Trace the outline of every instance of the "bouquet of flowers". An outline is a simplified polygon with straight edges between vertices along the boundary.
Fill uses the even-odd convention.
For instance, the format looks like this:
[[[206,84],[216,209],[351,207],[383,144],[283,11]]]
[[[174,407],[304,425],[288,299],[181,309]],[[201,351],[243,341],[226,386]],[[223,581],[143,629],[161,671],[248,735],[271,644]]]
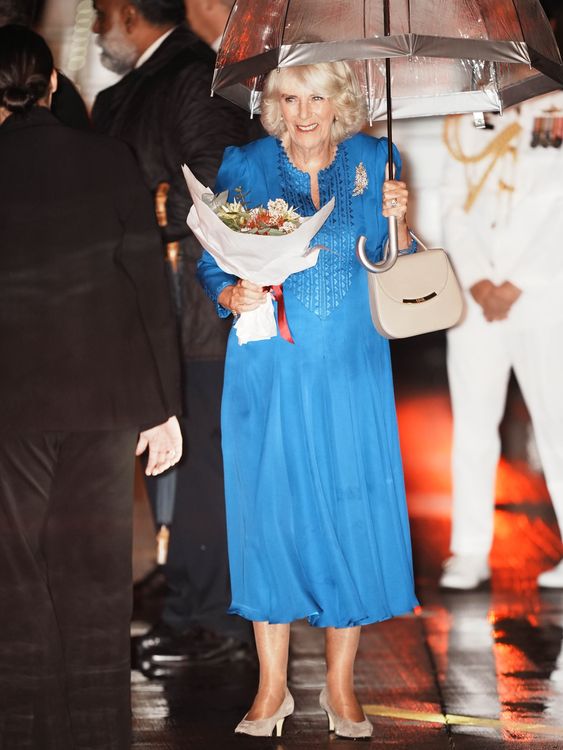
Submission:
[[[281,236],[292,232],[299,227],[302,219],[293,208],[288,206],[287,202],[280,198],[269,201],[266,208],[259,206],[249,210],[239,188],[240,198],[229,203],[222,200],[227,197],[224,193],[213,197],[209,204],[221,220],[231,229],[238,232],[271,236]]]
[[[282,199],[269,200],[267,207],[248,208],[243,200],[237,198],[229,204],[227,191],[215,197],[211,190],[200,183],[186,165],[182,166],[183,171],[193,203],[187,218],[188,225],[200,243],[213,257],[221,269],[227,273],[265,287],[281,285],[290,274],[312,267],[316,264],[320,247],[309,248],[311,242],[334,208],[334,197],[312,217],[301,217]],[[239,344],[271,338],[278,334],[272,298],[270,294],[265,303],[255,310],[241,314],[235,324]]]

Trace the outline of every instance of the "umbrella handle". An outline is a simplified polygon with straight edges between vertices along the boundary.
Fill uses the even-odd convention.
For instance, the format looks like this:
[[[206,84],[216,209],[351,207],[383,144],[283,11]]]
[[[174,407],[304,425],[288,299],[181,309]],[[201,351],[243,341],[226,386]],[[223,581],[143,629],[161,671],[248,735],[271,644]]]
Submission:
[[[381,273],[386,271],[393,267],[399,255],[398,244],[398,238],[397,219],[394,215],[388,218],[389,230],[389,237],[384,246],[383,260],[375,263],[369,260],[365,250],[367,238],[364,236],[360,236],[357,241],[356,248],[356,253],[359,260],[366,269],[373,273]]]
[[[156,562],[159,566],[166,564],[168,556],[169,542],[170,531],[168,526],[162,523],[156,536],[157,545]]]

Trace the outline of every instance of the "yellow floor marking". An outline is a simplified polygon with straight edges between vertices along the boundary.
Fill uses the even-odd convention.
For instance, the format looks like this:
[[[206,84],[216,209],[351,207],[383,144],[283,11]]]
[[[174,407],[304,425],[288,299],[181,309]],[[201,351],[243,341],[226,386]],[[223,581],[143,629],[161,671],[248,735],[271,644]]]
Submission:
[[[459,725],[492,728],[525,733],[552,735],[563,737],[563,726],[552,726],[541,724],[520,722],[508,720],[475,717],[452,714],[446,714],[426,712],[420,712],[375,704],[363,705],[364,710],[367,715],[401,719],[411,721],[434,723],[445,725]]]

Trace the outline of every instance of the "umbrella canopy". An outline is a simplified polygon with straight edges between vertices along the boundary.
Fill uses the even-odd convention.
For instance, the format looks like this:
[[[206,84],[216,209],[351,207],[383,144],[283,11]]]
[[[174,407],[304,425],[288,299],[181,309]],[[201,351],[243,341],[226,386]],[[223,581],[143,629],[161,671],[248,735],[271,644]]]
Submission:
[[[254,113],[259,112],[261,90],[265,75],[274,68],[347,59],[354,68],[366,97],[370,122],[386,116],[385,57],[392,60],[393,117],[400,118],[482,111],[495,111],[563,85],[563,67],[559,51],[546,16],[537,0],[391,0],[267,0],[236,0],[227,24],[217,59],[213,90]],[[386,9],[389,14],[388,30],[383,26]]]

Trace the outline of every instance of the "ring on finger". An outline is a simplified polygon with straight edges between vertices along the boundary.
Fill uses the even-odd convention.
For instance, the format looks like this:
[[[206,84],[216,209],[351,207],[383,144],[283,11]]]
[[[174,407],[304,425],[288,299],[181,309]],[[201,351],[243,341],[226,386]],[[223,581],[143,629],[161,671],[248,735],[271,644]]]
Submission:
[[[391,207],[395,208],[398,204],[398,202],[396,198],[392,198],[390,202]]]

